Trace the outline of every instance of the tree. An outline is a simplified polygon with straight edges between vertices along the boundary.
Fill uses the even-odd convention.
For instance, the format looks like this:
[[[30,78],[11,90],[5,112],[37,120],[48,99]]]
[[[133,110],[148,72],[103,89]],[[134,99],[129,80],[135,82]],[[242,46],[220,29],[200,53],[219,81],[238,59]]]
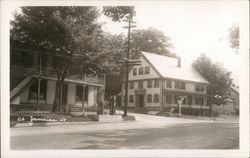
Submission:
[[[133,31],[132,30],[130,44],[131,42],[130,58],[138,58],[141,50],[147,51],[158,54],[170,56],[176,56],[170,52],[172,45],[170,42],[170,38],[164,35],[163,32],[153,28],[150,28],[146,30],[142,30],[138,29]],[[121,6],[113,7],[107,6],[109,7],[103,7],[103,14],[110,18],[116,22],[126,21],[131,18],[136,14],[135,10],[133,6]],[[115,73],[111,73],[107,76],[107,88],[109,91],[105,94],[112,95],[117,94],[121,88],[121,81],[119,78],[125,73],[125,69],[121,69],[121,65],[116,62],[110,62],[113,64],[109,68],[113,67],[117,70]],[[110,39],[105,41],[111,41],[106,43],[106,46],[112,46],[116,45],[118,47],[109,49],[114,52],[111,54],[117,58],[113,60],[122,59],[126,57],[127,43],[128,42],[125,36],[119,35],[120,36],[113,35],[109,35],[108,39]],[[114,79],[117,84],[114,84]],[[109,81],[108,79],[110,79],[110,83]]]
[[[75,73],[84,73],[89,71],[89,67],[94,65],[97,68],[97,64],[93,61],[99,60],[95,57],[100,51],[99,43],[101,39],[100,35],[101,33],[101,26],[95,21],[99,15],[97,8],[93,7],[22,7],[22,14],[15,14],[15,20],[11,21],[11,40],[10,47],[20,47],[42,52],[47,52],[51,54],[46,59],[52,67],[56,70],[57,78],[56,91],[53,111],[55,111],[57,106],[62,104],[59,103],[60,93],[65,77],[70,69]],[[77,63],[82,65],[76,68],[76,67],[73,65]],[[78,62],[75,62],[77,58]]]
[[[112,19],[112,21],[119,22],[125,20],[127,20],[135,15],[134,7],[132,6],[114,6],[116,7],[110,6],[105,6],[107,7],[103,7],[103,11],[104,15]]]
[[[231,48],[235,49],[236,53],[238,53],[239,47],[239,26],[237,25],[233,25],[229,28],[228,32],[229,30],[229,34],[228,38],[230,45]]]
[[[177,57],[176,56],[175,54],[171,52],[171,48],[173,48],[173,44],[170,42],[170,38],[168,36],[164,35],[164,33],[154,28],[151,27],[147,29],[141,29],[133,30],[131,34],[131,55],[133,58],[137,58],[141,50],[161,55],[173,57]]]
[[[105,69],[106,75],[106,89],[105,87],[106,92],[105,93],[106,97],[107,97],[118,94],[120,92],[121,88],[121,82],[120,78],[123,71],[121,64],[118,61],[124,58],[125,56],[126,44],[125,46],[126,38],[123,34],[117,35],[113,35],[109,33],[105,33],[103,39],[103,41],[104,51],[109,52],[105,56],[102,61],[102,68]]]
[[[225,97],[227,93],[230,88],[232,83],[231,72],[227,71],[223,66],[222,64],[218,63],[213,63],[210,58],[209,58],[204,54],[202,54],[199,58],[194,61],[192,65],[209,83],[208,90],[208,105],[217,104],[219,105],[224,103],[224,98],[222,97]]]

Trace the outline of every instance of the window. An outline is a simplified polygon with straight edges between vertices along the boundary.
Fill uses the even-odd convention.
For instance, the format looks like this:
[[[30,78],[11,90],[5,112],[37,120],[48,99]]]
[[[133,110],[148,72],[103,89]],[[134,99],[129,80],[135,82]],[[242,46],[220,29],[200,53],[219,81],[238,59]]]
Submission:
[[[134,96],[133,95],[129,95],[129,103],[133,103],[134,101]]]
[[[167,94],[166,97],[166,103],[171,104],[172,102],[172,95],[171,94]]]
[[[29,94],[30,99],[37,99],[38,96],[39,99],[46,99],[47,82],[46,80],[41,80],[40,85],[40,93],[39,98],[38,95],[38,81],[37,81],[31,85]]]
[[[188,101],[187,98],[184,98],[182,104],[187,105]]]
[[[147,88],[152,88],[152,80],[148,80],[147,83]]]
[[[180,95],[175,95],[174,102],[176,104],[178,104],[179,96]]]
[[[137,74],[137,68],[133,68],[133,75],[136,76]]]
[[[195,97],[195,104],[198,105],[203,105],[204,103],[204,98],[202,97]]]
[[[159,80],[154,80],[154,88],[159,88]]]
[[[203,92],[204,90],[204,86],[199,84],[195,85],[195,91],[198,91]]]
[[[158,103],[159,101],[159,94],[154,94],[154,103]]]
[[[171,80],[166,80],[166,88],[172,88]]]
[[[147,96],[147,103],[152,103],[152,96],[153,95],[149,94]]]
[[[134,89],[134,82],[132,80],[130,83],[130,89]]]
[[[150,74],[150,68],[151,67],[147,66],[145,68],[145,74]]]
[[[143,87],[143,81],[139,81],[138,86],[139,89],[142,89]]]
[[[185,82],[177,81],[175,81],[175,88],[178,89],[183,89],[184,91],[185,87]]]
[[[192,96],[188,96],[188,105],[192,105]]]
[[[143,75],[143,67],[140,67],[139,70],[139,75]]]

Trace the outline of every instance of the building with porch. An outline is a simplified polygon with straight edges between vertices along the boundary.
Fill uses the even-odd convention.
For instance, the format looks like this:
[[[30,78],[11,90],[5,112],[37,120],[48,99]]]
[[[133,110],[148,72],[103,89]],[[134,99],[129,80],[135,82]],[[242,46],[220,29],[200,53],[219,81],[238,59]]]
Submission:
[[[185,66],[181,66],[181,58],[175,58],[158,55],[146,52],[142,52],[140,57],[141,65],[137,65],[132,67],[129,72],[128,102],[128,107],[145,108],[163,110],[170,112],[178,112],[179,107],[178,105],[178,101],[181,97],[185,97],[182,104],[182,114],[199,115],[208,115],[210,111],[210,108],[207,104],[207,91],[208,81],[203,78],[191,65]],[[124,81],[122,86],[121,103],[124,107],[125,82]]]
[[[43,65],[39,71],[38,61],[39,55],[34,53],[32,55],[26,52],[17,52],[11,51],[10,80],[10,103],[11,107],[20,107],[24,109],[37,108],[37,107],[41,110],[52,110],[56,92],[56,86],[57,76],[54,70],[47,64]],[[66,107],[70,107],[69,111],[82,112],[83,108],[97,109],[97,101],[104,101],[105,79],[105,74],[92,75],[94,74],[85,74],[81,76],[75,75],[67,75],[64,81],[60,95],[61,100],[62,104],[62,110],[65,110]],[[40,86],[38,86],[39,82],[40,78]]]

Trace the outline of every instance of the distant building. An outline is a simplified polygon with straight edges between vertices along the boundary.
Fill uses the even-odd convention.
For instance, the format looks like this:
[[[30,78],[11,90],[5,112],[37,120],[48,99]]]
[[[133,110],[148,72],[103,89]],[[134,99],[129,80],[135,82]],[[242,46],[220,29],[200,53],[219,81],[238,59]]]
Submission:
[[[128,107],[145,108],[153,109],[164,110],[171,112],[178,112],[178,101],[181,96],[187,97],[183,100],[182,109],[182,114],[201,115],[208,115],[210,111],[210,108],[207,104],[207,91],[208,81],[203,78],[191,65],[187,66],[181,66],[181,58],[175,58],[158,55],[146,52],[142,52],[140,57],[141,65],[132,67],[129,72],[128,104]],[[121,103],[124,107],[125,83],[124,81],[122,87]]]
[[[212,111],[214,115],[239,115],[239,87],[233,85],[229,90],[226,96],[223,97],[225,102],[224,104],[220,105],[212,105]]]
[[[57,78],[55,70],[54,71],[42,57],[41,79],[40,86],[40,93],[38,97],[38,89],[39,69],[38,54],[35,53],[31,54],[26,52],[22,52],[11,51],[10,66],[10,101],[11,107],[20,107],[24,108],[36,107],[39,102],[39,109],[51,110],[55,98],[56,84]],[[82,111],[82,107],[91,107],[96,108],[98,99],[104,101],[104,95],[105,79],[104,75],[86,75],[80,76],[74,75],[66,76],[64,84],[61,92],[61,96],[63,107],[64,109],[68,105],[70,105],[71,110]]]
[[[233,101],[235,112],[237,114],[239,114],[239,86],[234,86],[234,85],[230,88],[229,95],[229,96]]]

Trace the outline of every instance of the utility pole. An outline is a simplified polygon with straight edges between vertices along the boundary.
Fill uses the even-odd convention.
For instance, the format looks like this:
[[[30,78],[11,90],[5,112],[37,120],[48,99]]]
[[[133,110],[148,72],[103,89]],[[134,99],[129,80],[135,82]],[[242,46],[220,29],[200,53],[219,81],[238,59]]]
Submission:
[[[128,116],[127,115],[127,111],[128,99],[128,88],[129,72],[129,61],[130,45],[130,34],[131,28],[135,27],[137,26],[132,26],[131,23],[136,23],[132,21],[132,16],[127,20],[123,20],[127,22],[128,22],[128,26],[124,26],[123,28],[127,28],[128,30],[128,44],[126,57],[127,61],[125,61],[126,73],[125,88],[125,98],[124,113],[124,117]]]

